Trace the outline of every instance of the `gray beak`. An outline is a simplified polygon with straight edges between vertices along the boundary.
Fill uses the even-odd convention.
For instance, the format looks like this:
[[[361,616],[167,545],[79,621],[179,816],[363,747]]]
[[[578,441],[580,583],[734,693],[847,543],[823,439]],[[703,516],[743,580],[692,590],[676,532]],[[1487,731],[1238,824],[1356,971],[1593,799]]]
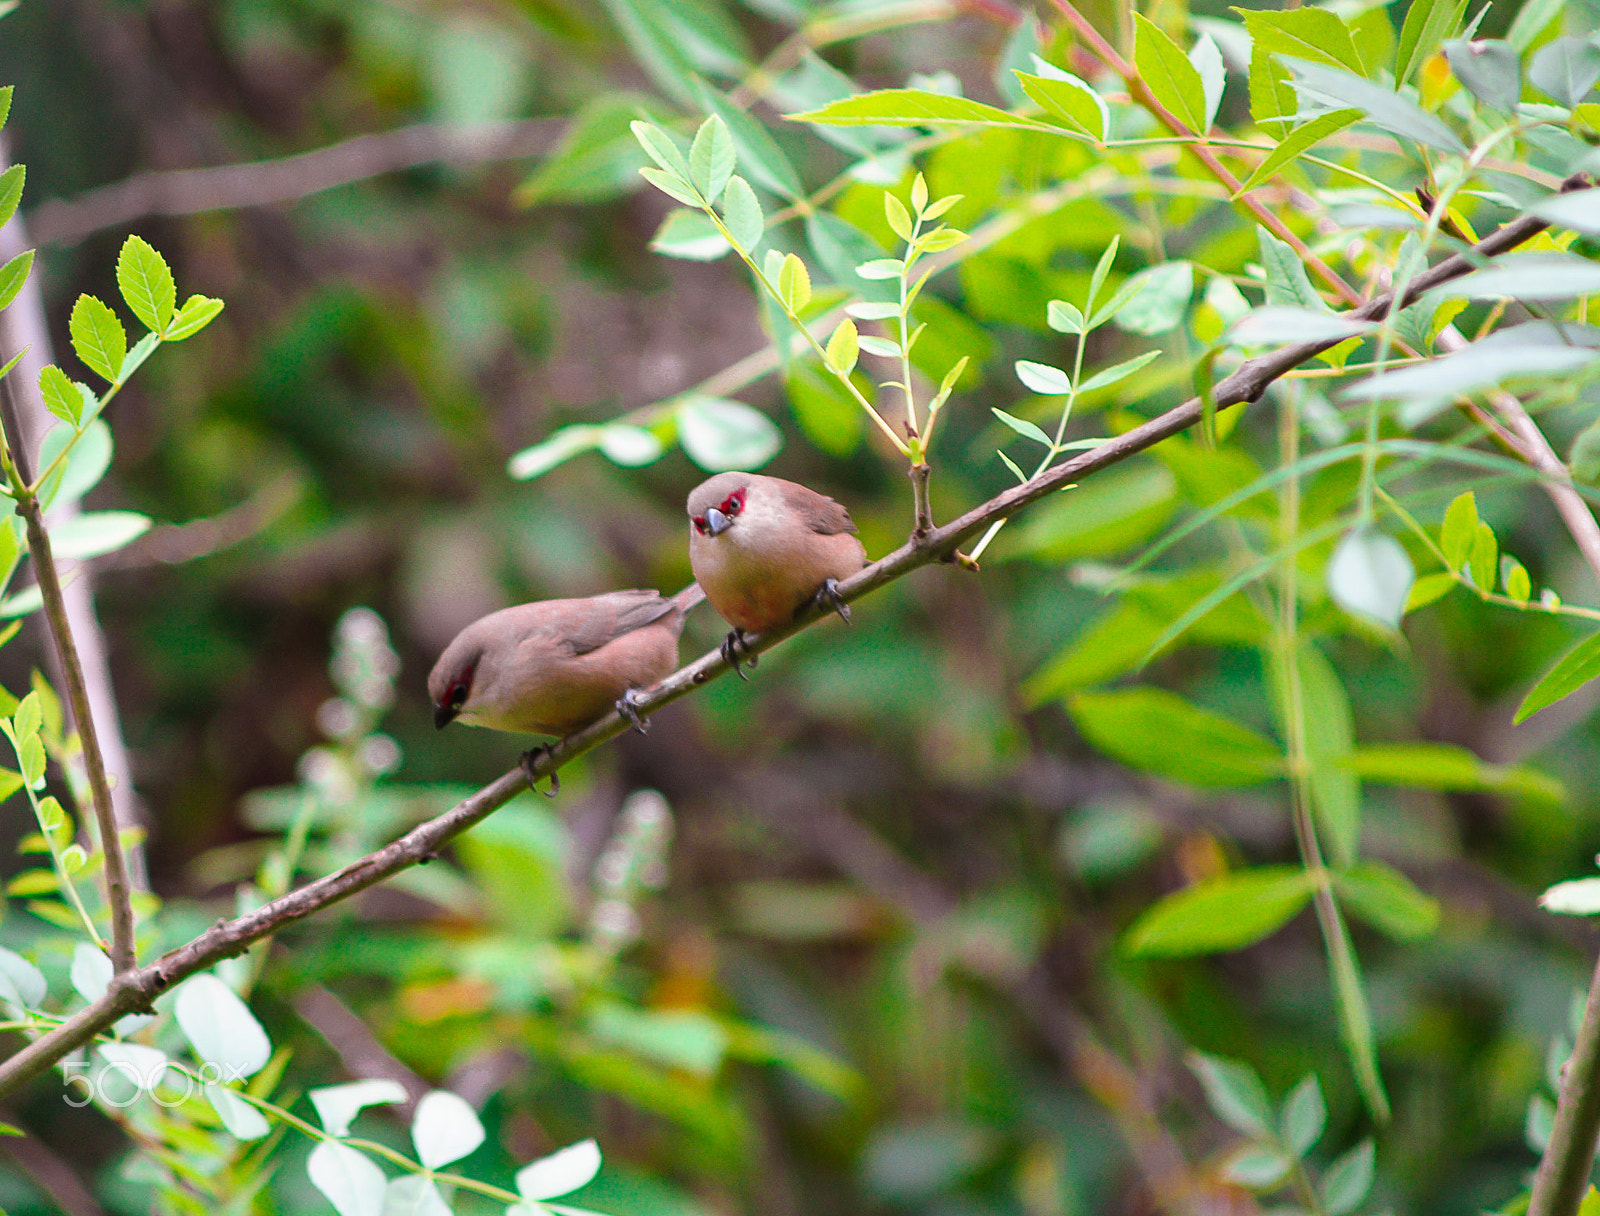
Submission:
[[[731,517],[716,508],[709,508],[705,513],[706,525],[710,535],[714,537],[719,535],[729,527],[733,521]]]
[[[439,704],[434,707],[434,722],[437,729],[442,729],[457,717],[459,711],[444,704]]]

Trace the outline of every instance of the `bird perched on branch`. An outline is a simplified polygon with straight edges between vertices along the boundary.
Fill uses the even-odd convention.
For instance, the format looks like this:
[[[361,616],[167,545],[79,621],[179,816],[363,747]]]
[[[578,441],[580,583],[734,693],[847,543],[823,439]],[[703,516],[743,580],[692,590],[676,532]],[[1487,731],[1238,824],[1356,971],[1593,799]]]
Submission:
[[[700,587],[693,585],[677,596],[665,599],[653,590],[623,590],[586,598],[548,600],[509,607],[481,618],[464,628],[441,654],[427,680],[437,728],[455,721],[502,731],[563,737],[597,720],[614,707],[643,734],[647,726],[636,709],[637,690],[659,682],[676,668],[685,611],[701,598]],[[532,767],[543,747],[526,752],[522,761],[532,784]],[[560,785],[552,774],[552,795]]]
[[[732,472],[715,475],[691,491],[686,507],[690,520],[690,560],[695,577],[716,611],[734,627],[722,646],[723,656],[744,679],[740,664],[745,632],[762,632],[792,620],[799,608],[812,602],[830,604],[847,623],[850,611],[838,594],[837,582],[863,569],[866,558],[847,510],[830,498],[791,481],[749,473]]]

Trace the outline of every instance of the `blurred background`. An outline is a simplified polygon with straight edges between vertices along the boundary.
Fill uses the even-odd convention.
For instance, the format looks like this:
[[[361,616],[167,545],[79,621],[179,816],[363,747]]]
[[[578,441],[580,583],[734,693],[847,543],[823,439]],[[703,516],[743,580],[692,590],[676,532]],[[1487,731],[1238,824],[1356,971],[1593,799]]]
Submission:
[[[945,73],[972,98],[1008,104],[996,81],[1030,12],[999,0],[834,6],[849,35],[802,55],[803,0],[423,3],[418,0],[26,0],[0,24],[0,80],[16,86],[7,153],[29,168],[22,212],[58,362],[77,293],[111,296],[117,249],[133,231],[167,255],[181,288],[227,300],[209,330],[152,360],[112,406],[116,457],[89,505],[146,512],[157,526],[91,571],[168,942],[230,910],[310,790],[319,807],[305,873],[332,868],[511,767],[521,741],[461,727],[434,732],[423,681],[436,654],[467,621],[517,601],[689,582],[683,498],[707,473],[677,447],[642,469],[586,452],[525,483],[507,476],[507,459],[566,425],[604,422],[687,391],[768,347],[763,313],[739,264],[662,256],[650,246],[672,204],[639,181],[627,118],[695,113],[651,46],[729,61],[718,83],[752,101],[751,65],[838,72],[869,88]],[[1078,515],[1051,505],[1001,535],[978,576],[943,566],[920,571],[764,657],[750,684],[722,679],[565,772],[558,800],[523,798],[470,835],[448,859],[297,928],[268,954],[252,1004],[292,1055],[283,1094],[370,1074],[453,1088],[481,1107],[492,1137],[471,1163],[486,1178],[587,1134],[600,1139],[608,1170],[575,1201],[616,1216],[750,1212],[1043,1216],[1135,1212],[1253,1201],[1215,1176],[1233,1139],[1183,1062],[1189,1048],[1250,1060],[1276,1100],[1309,1071],[1328,1095],[1327,1159],[1369,1133],[1340,1048],[1321,939],[1307,914],[1257,947],[1206,961],[1132,962],[1116,937],[1156,897],[1236,861],[1293,861],[1283,788],[1198,794],[1099,757],[1033,676],[1106,612],[1091,562],[1123,560],[1190,504],[1163,462],[1134,464]],[[1567,783],[1567,802],[1368,788],[1366,845],[1446,907],[1435,938],[1407,946],[1356,929],[1396,1121],[1378,1137],[1378,1207],[1464,1214],[1508,1200],[1535,1162],[1523,1125],[1595,945],[1587,927],[1541,914],[1532,896],[1593,864],[1600,738],[1578,711],[1513,735],[1509,709],[1576,631],[1455,596],[1411,618],[1403,643],[1351,630],[1328,643],[1353,700],[1357,737],[1457,742],[1494,761],[1532,760]],[[1023,401],[1011,360],[1063,357],[1043,302],[1081,287],[1110,236],[1125,231],[1118,275],[1178,250],[1230,271],[1254,255],[1254,236],[1197,199],[1083,197],[935,280],[926,312],[937,371],[971,354],[932,462],[935,517],[946,520],[1010,484],[990,407]],[[794,369],[723,389],[771,419],[781,446],[763,471],[812,484],[849,506],[871,557],[901,544],[910,521],[909,483],[848,406]],[[149,1211],[169,1179],[129,1165],[126,1132],[42,1085],[9,1116],[39,1134],[43,1156],[0,1142],[0,1203],[9,1213]],[[1260,659],[1219,629],[1140,676],[1267,728]],[[1484,486],[1478,506],[1543,585],[1586,603],[1595,593],[1546,501],[1523,487]],[[1017,151],[989,183],[927,161],[931,185],[977,198],[963,225],[1089,166],[1077,147]],[[775,116],[798,107],[779,90],[752,107],[809,190],[831,181],[853,154]],[[1081,435],[1175,404],[1188,389],[1181,365],[1091,405]],[[283,1167],[227,1211],[323,1211],[299,1167]],[[849,181],[829,205],[885,243],[878,183]],[[43,641],[35,622],[4,655],[7,686],[22,688]],[[684,658],[713,647],[726,629],[705,606],[690,619]],[[1111,332],[1090,363],[1128,358],[1150,342]],[[50,957],[49,934],[16,912],[5,931]],[[1240,441],[1273,450],[1272,418],[1250,416]],[[404,1136],[373,1113],[366,1134]]]

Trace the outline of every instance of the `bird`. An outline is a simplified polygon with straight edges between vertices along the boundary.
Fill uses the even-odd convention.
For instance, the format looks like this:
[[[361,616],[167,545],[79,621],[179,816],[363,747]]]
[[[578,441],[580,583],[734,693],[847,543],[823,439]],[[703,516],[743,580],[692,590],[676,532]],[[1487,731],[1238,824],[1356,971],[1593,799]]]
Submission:
[[[455,721],[501,731],[562,737],[599,719],[613,707],[643,734],[647,727],[637,708],[637,690],[658,682],[675,669],[685,612],[702,598],[699,587],[693,584],[676,597],[664,598],[655,590],[621,590],[585,598],[553,599],[511,606],[483,617],[466,626],[443,651],[429,675],[428,688],[437,729]],[[548,744],[523,754],[523,767],[533,785],[533,765]],[[552,774],[551,796],[559,789],[559,780]]]
[[[733,628],[721,646],[723,656],[741,677],[747,679],[739,663],[746,633],[764,631],[792,620],[799,609],[811,603],[830,604],[848,624],[850,611],[837,592],[838,582],[863,569],[867,559],[847,509],[834,500],[795,482],[752,473],[728,472],[711,477],[692,490],[687,500],[691,568],[708,601]]]

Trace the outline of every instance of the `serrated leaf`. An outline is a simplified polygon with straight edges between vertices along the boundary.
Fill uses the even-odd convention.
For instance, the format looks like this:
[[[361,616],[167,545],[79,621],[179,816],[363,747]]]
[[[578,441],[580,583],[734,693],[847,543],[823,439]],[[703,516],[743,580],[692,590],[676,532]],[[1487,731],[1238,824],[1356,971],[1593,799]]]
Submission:
[[[1141,14],[1134,12],[1135,42],[1134,59],[1140,79],[1157,101],[1192,132],[1204,133],[1206,126],[1206,101],[1204,84],[1199,73],[1180,48],[1161,30]]]
[[[723,198],[723,219],[736,246],[748,253],[754,251],[763,238],[765,226],[762,210],[753,190],[743,178],[735,174],[729,180]]]
[[[224,308],[223,300],[192,294],[174,316],[172,323],[163,336],[167,342],[179,341],[192,336],[211,322]]]
[[[1292,130],[1244,182],[1237,193],[1242,194],[1254,189],[1277,174],[1316,144],[1352,124],[1362,116],[1362,111],[1344,108],[1321,115]]]
[[[92,295],[79,295],[70,315],[69,332],[74,349],[83,363],[109,382],[116,382],[127,350],[126,337],[122,324],[108,306]]]
[[[692,181],[703,197],[712,204],[720,197],[736,167],[737,158],[731,135],[725,122],[714,113],[702,123],[691,146],[689,160]]]
[[[804,263],[797,255],[791,253],[784,257],[778,277],[779,294],[789,311],[799,314],[809,303],[812,296],[812,287],[809,273]]]
[[[39,385],[43,400],[50,413],[73,425],[77,424],[83,409],[83,397],[78,388],[60,369],[53,365],[47,365],[40,370]]]
[[[125,301],[138,319],[150,330],[158,333],[163,332],[175,315],[176,301],[175,283],[171,270],[158,252],[140,237],[134,235],[126,238],[118,258],[116,272],[119,289]]]
[[[693,177],[688,162],[678,144],[668,133],[651,123],[637,120],[629,123],[630,129],[647,154],[662,171],[687,187],[692,183]],[[691,206],[704,201],[696,199]]]
[[[1298,57],[1360,75],[1364,73],[1364,65],[1346,24],[1337,14],[1326,9],[1306,7],[1279,11],[1241,11],[1254,47],[1273,54]]]
[[[17,164],[6,169],[0,176],[0,227],[9,221],[17,210],[24,187],[26,172],[25,165]]]
[[[1043,430],[1033,423],[1007,413],[996,408],[992,408],[992,413],[1005,425],[1020,435],[1036,442],[1047,448],[1053,447],[1053,440]]]
[[[1489,525],[1480,521],[1475,530],[1471,554],[1468,560],[1468,571],[1475,585],[1485,591],[1493,591],[1497,582],[1499,562],[1498,544],[1496,536]]]
[[[35,251],[30,249],[22,252],[7,262],[0,270],[0,310],[8,307],[15,299],[26,282],[33,263]]]
[[[1265,294],[1267,304],[1293,306],[1321,312],[1329,312],[1327,306],[1311,285],[1304,266],[1294,248],[1270,233],[1262,226],[1257,231],[1260,260],[1267,276]]]
[[[1068,129],[1084,135],[1101,145],[1105,142],[1109,128],[1109,110],[1105,102],[1089,84],[1064,72],[1059,79],[1017,72],[1016,76],[1024,92],[1050,116]]]
[[[831,335],[825,348],[825,359],[830,369],[841,375],[847,375],[856,365],[859,355],[859,336],[855,323],[848,318],[844,318]]]
[[[1471,554],[1479,523],[1474,491],[1466,491],[1453,499],[1446,511],[1440,531],[1440,547],[1447,563],[1453,569],[1462,570]]]

